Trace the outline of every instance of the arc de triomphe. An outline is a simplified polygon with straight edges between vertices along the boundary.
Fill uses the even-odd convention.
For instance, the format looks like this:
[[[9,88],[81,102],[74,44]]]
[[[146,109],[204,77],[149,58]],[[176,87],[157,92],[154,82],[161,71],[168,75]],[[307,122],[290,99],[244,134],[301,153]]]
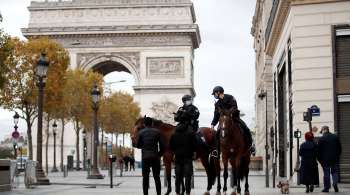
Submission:
[[[170,116],[164,116],[164,110],[173,111],[180,104],[182,95],[187,94],[195,94],[193,83],[193,71],[194,49],[199,47],[201,40],[193,6],[191,0],[43,0],[39,1],[32,1],[29,7],[30,17],[28,28],[22,29],[23,35],[28,38],[47,36],[58,41],[69,51],[72,68],[80,67],[86,70],[92,69],[105,75],[114,71],[123,71],[131,73],[135,79],[135,99],[140,105],[142,113],[157,116],[162,115],[163,119],[168,120]]]

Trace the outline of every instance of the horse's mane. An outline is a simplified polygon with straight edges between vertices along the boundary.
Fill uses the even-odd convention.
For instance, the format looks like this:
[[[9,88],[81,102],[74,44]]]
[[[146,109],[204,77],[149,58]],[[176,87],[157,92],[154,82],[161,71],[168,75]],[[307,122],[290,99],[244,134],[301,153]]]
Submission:
[[[164,122],[162,120],[156,119],[152,117],[151,117],[153,121],[153,126],[157,126],[158,127],[163,126],[167,128],[171,128],[175,126],[172,125]],[[140,121],[144,119],[145,118],[141,117],[135,122],[135,125],[137,125]]]
[[[156,126],[164,126],[168,128],[170,128],[175,127],[173,125],[166,123],[161,120],[153,118],[152,117],[153,121],[153,125]]]

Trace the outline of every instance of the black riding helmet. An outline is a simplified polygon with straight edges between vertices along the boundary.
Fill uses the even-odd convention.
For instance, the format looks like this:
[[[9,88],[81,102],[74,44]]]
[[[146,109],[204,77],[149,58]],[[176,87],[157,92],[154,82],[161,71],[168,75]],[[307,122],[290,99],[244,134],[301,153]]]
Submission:
[[[185,103],[187,101],[193,100],[192,96],[190,95],[184,95],[182,98],[182,102]]]
[[[217,87],[214,87],[212,94],[213,95],[216,93],[224,93],[224,88],[220,86],[215,86]]]

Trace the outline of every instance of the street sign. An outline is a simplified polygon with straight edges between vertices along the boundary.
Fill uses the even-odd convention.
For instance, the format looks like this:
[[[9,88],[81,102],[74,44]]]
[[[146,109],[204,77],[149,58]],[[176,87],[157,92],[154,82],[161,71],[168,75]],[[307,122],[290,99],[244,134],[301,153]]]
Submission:
[[[18,139],[20,135],[18,131],[14,131],[12,134],[12,138],[17,139]]]
[[[320,108],[316,105],[314,105],[310,107],[311,112],[312,116],[320,116]]]
[[[112,144],[108,144],[107,146],[107,150],[110,154],[112,151]]]

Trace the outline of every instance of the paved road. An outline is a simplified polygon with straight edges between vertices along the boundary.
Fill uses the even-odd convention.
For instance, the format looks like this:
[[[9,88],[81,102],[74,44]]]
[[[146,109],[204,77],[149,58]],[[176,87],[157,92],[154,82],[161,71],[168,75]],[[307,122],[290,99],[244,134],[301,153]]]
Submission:
[[[32,195],[101,195],[109,195],[113,194],[124,195],[135,195],[142,194],[142,180],[140,170],[135,171],[137,172],[130,173],[126,173],[124,177],[114,177],[114,184],[119,185],[111,190],[108,186],[109,180],[108,176],[102,180],[86,180],[86,172],[70,172],[68,178],[63,178],[61,173],[49,174],[50,180],[53,184],[49,186],[38,186],[33,189],[25,189],[22,183],[19,187],[11,192],[6,192],[0,193],[2,195],[21,195],[25,194]],[[274,195],[280,194],[278,189],[267,189],[264,187],[265,183],[264,177],[257,172],[250,178],[251,195]],[[203,172],[196,172],[195,183],[195,188],[192,194],[195,195],[200,195],[205,192],[206,184],[206,179]],[[303,188],[291,188],[291,194],[305,194]],[[340,195],[350,194],[350,188],[341,188],[342,193],[337,193]],[[149,195],[156,195],[153,182],[151,178],[151,185]],[[322,189],[316,189],[315,194],[325,194],[319,192]],[[215,194],[215,190],[212,190],[211,194]],[[164,187],[162,192],[166,192]],[[103,174],[107,174],[107,172],[102,172]],[[91,188],[92,186],[96,186],[96,188]],[[227,191],[231,193],[231,190]],[[329,194],[335,194],[334,192]]]

